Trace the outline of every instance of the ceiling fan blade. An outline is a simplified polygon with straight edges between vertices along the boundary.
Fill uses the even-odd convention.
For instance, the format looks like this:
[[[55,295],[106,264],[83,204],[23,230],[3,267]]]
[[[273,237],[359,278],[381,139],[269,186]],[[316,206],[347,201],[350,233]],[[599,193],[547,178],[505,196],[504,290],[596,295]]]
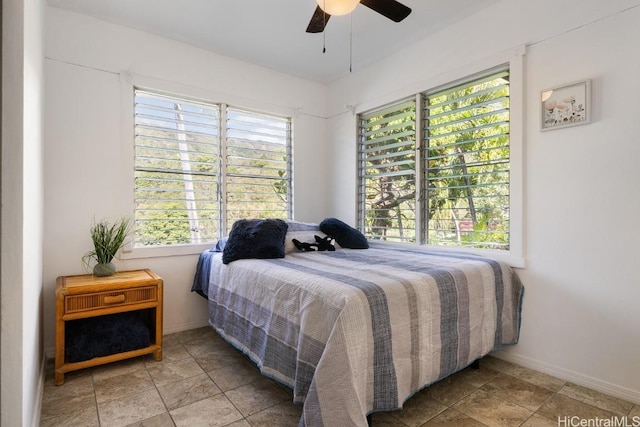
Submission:
[[[360,0],[360,3],[388,18],[395,22],[399,22],[406,18],[411,13],[411,9],[395,0]]]
[[[318,5],[312,17],[306,30],[306,32],[311,33],[319,33],[324,31],[326,25],[331,15],[325,13]]]

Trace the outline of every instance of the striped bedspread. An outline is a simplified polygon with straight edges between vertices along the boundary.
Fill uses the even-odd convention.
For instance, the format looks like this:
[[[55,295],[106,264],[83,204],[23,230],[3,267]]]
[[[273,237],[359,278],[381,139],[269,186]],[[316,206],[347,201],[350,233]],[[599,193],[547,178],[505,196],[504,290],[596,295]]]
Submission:
[[[219,253],[213,258],[209,289],[210,324],[226,339],[253,359],[264,374],[292,387],[295,401],[304,405],[300,426],[367,426],[366,415],[373,412],[397,409],[418,390],[463,368],[501,345],[517,343],[523,287],[510,267],[498,262],[478,257],[372,247],[366,250],[340,249],[334,252],[305,252],[289,254],[283,259],[260,260],[239,260],[223,266]]]

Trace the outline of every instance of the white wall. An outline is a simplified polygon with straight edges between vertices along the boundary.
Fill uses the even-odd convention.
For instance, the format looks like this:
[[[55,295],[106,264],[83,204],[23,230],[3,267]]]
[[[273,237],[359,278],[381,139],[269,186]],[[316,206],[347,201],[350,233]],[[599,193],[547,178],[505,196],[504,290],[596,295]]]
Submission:
[[[83,274],[81,256],[92,248],[88,230],[94,219],[115,219],[122,215],[132,216],[133,171],[127,168],[134,136],[123,130],[123,108],[121,94],[120,72],[125,71],[137,79],[159,85],[158,89],[176,88],[218,102],[226,102],[242,107],[294,114],[295,144],[294,153],[295,196],[294,208],[296,219],[317,222],[328,215],[327,196],[313,186],[326,161],[326,151],[322,149],[326,131],[326,90],[324,86],[212,53],[187,45],[55,8],[48,8],[46,28],[46,117],[44,267],[45,347],[50,350],[54,347],[55,280],[58,275]],[[198,255],[170,257],[116,260],[118,269],[151,268],[164,278],[164,327],[166,333],[207,325],[207,302],[190,290]]]
[[[43,3],[18,0],[3,1],[2,68],[2,234],[1,303],[1,405],[0,424],[8,426],[35,426],[39,424],[39,411],[43,379],[42,324],[43,302],[42,267],[43,235],[43,177],[42,173],[44,84],[43,71],[43,32],[44,12]]]
[[[637,274],[639,231],[640,194],[636,185],[640,146],[639,142],[640,50],[640,2],[636,0],[585,0],[506,1],[403,50],[396,55],[329,86],[329,116],[341,112],[345,104],[356,105],[359,112],[441,84],[443,79],[489,58],[524,44],[528,45],[525,60],[525,138],[524,161],[525,246],[526,268],[518,270],[526,287],[520,343],[501,352],[500,357],[640,403],[640,281]],[[589,78],[593,84],[593,124],[540,133],[539,97],[542,89]],[[343,114],[330,121],[329,137],[333,152],[332,204],[336,216],[355,221],[356,189],[354,183],[356,161],[354,137],[355,120],[351,114]]]

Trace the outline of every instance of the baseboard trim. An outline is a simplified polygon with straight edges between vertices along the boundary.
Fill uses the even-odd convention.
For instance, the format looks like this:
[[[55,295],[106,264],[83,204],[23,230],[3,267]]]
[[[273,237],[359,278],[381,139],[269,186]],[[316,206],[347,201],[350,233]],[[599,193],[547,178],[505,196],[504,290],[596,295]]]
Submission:
[[[47,347],[44,352],[45,360],[55,359],[55,347]]]
[[[551,365],[525,356],[499,351],[491,354],[500,359],[556,377],[618,398],[623,399],[636,404],[640,404],[640,391],[630,389],[569,370]]]
[[[38,382],[37,390],[38,396],[36,396],[36,406],[33,410],[34,416],[32,420],[32,427],[39,427],[42,413],[42,402],[44,395],[44,389],[46,373],[46,354],[43,354]]]

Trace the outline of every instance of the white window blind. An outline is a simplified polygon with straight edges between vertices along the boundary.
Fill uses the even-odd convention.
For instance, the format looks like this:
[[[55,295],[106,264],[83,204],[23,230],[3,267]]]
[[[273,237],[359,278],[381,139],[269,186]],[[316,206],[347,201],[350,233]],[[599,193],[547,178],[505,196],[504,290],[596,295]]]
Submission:
[[[509,190],[510,178],[509,163],[509,75],[506,69],[447,88],[423,93],[413,99],[404,100],[384,108],[359,114],[359,189],[358,193],[359,227],[368,238],[388,241],[417,242],[442,246],[461,246],[488,249],[509,250]],[[416,132],[416,122],[421,124]]]
[[[135,247],[206,243],[212,242],[226,234],[235,219],[262,217],[291,217],[291,140],[289,119],[235,109],[223,104],[204,103],[135,89],[135,243]]]
[[[416,241],[416,103],[413,98],[391,106],[364,114],[360,116],[359,169],[359,215],[361,227],[369,238],[394,241]]]
[[[498,73],[441,91],[424,95],[424,121],[425,159],[424,185],[427,207],[425,214],[426,240],[431,245],[464,246],[494,249],[509,249],[509,90],[508,71]]]
[[[226,125],[226,183],[227,225],[229,229],[235,220],[243,218],[287,218],[291,216],[290,193],[291,195],[291,167],[290,120],[236,109],[230,107],[227,111]]]

